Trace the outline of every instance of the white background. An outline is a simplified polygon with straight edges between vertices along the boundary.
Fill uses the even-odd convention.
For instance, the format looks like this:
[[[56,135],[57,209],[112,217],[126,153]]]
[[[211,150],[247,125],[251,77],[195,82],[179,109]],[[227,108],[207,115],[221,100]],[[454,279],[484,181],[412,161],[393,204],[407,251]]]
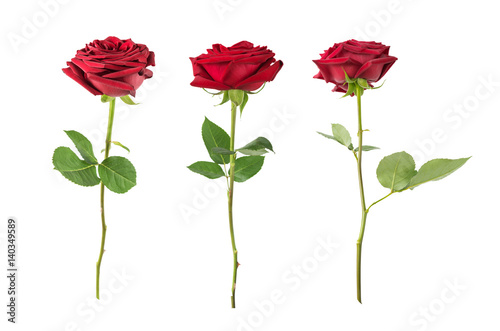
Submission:
[[[1,163],[0,216],[2,220],[0,260],[6,263],[5,232],[7,216],[16,216],[20,225],[19,325],[7,323],[2,304],[1,330],[243,330],[445,330],[498,329],[500,267],[498,263],[498,142],[500,79],[497,13],[491,1],[441,2],[428,0],[324,1],[215,0],[201,1],[108,1],[29,0],[5,2],[1,11],[2,51],[0,133]],[[100,245],[99,188],[76,187],[54,170],[50,159],[56,146],[73,146],[62,130],[76,130],[90,136],[97,154],[103,146],[107,107],[60,71],[85,43],[112,35],[146,44],[156,55],[155,76],[140,87],[137,107],[119,105],[112,137],[132,149],[130,155],[115,146],[111,154],[127,156],[138,170],[138,185],[125,195],[106,194],[108,234],[102,270],[103,301],[94,303],[95,264]],[[235,189],[235,224],[240,263],[236,310],[230,310],[232,260],[224,187],[189,171],[186,166],[198,160],[209,160],[199,132],[205,115],[228,131],[230,106],[212,107],[219,100],[188,84],[193,79],[189,57],[199,55],[216,42],[231,45],[242,40],[269,46],[285,64],[273,83],[269,83],[261,94],[252,96],[237,126],[237,146],[263,133],[271,140],[277,153],[267,156],[262,172]],[[366,143],[383,149],[366,153],[364,165],[367,201],[373,201],[388,193],[379,185],[374,172],[381,157],[404,149],[415,156],[417,167],[429,159],[474,156],[462,169],[446,179],[394,196],[373,208],[368,218],[363,255],[363,306],[355,300],[355,253],[360,214],[354,157],[336,143],[319,136],[316,131],[329,132],[330,123],[341,123],[356,132],[355,99],[329,92],[333,87],[311,77],[318,71],[313,62],[326,47],[351,38],[379,41],[391,46],[391,54],[399,58],[387,75],[384,88],[364,93],[363,104]],[[6,302],[6,278],[1,277],[0,302]],[[322,241],[338,243],[329,253],[318,244]],[[291,274],[298,266],[304,270],[300,276]],[[15,46],[11,38],[24,38]],[[270,308],[268,300],[279,298]]]

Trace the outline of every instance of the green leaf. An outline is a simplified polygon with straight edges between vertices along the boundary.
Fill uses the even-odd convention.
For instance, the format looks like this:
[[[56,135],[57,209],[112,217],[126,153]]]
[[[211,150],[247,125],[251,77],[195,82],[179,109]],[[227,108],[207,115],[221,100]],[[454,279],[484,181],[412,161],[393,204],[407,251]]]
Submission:
[[[116,193],[124,193],[128,191],[136,185],[136,170],[130,161],[124,157],[116,156],[112,156],[105,159],[98,167],[99,176],[106,187],[110,190]]]
[[[229,150],[230,148],[230,138],[228,134],[221,128],[206,118],[202,126],[202,137],[208,152],[210,156],[213,161],[219,164],[229,164],[229,155],[222,155],[213,153],[212,150],[215,147],[220,147]]]
[[[241,117],[243,110],[245,107],[248,101],[248,94],[245,92],[243,100],[239,108],[240,110],[240,117]]]
[[[332,131],[334,140],[345,146],[349,149],[351,150],[353,149],[351,136],[345,127],[339,124],[332,124]]]
[[[228,100],[229,102],[229,98],[228,91],[221,91],[222,94],[223,92],[223,97],[221,103],[214,105],[215,106],[219,106],[225,104]]]
[[[138,105],[138,103],[136,103],[131,99],[129,95],[124,96],[120,97],[123,102],[129,105]]]
[[[233,89],[228,91],[229,97],[230,100],[237,106],[238,106],[242,104],[244,99],[245,91],[236,89]]]
[[[216,147],[212,148],[212,153],[216,154],[225,155],[231,155],[236,153],[234,152],[224,148],[219,147]]]
[[[219,178],[226,175],[225,174],[221,167],[221,166],[216,163],[204,161],[200,161],[192,164],[187,168],[194,172],[202,175],[208,178],[213,179]]]
[[[380,148],[373,146],[367,145],[363,145],[362,147],[362,151],[369,151],[373,150],[380,149]],[[359,148],[360,147],[357,147],[352,151],[357,152],[358,152]]]
[[[101,102],[106,103],[112,101],[114,98],[115,100],[115,97],[111,97],[103,94],[102,96],[101,94]]]
[[[332,135],[330,135],[320,132],[317,131],[317,133],[329,139],[336,140]]]
[[[371,87],[371,89],[375,90],[381,88],[385,83],[385,79],[382,84],[380,86],[376,87]]]
[[[242,149],[236,150],[239,152],[245,155],[252,156],[256,156],[263,155],[269,152],[264,148],[260,148],[262,149],[252,150],[246,149]]]
[[[123,148],[124,149],[130,153],[130,149],[119,142],[117,141],[112,141],[113,144]]]
[[[83,135],[76,131],[72,131],[64,131],[68,136],[72,140],[80,154],[87,163],[95,165],[99,163],[98,162],[94,154],[92,145],[90,141]]]
[[[385,157],[381,160],[376,171],[378,179],[382,186],[391,189],[392,192],[402,190],[406,188],[416,173],[415,167],[415,163],[411,155],[405,152],[398,152]]]
[[[264,162],[265,157],[261,156],[246,156],[235,159],[235,163],[234,180],[237,182],[243,182],[247,180],[252,177],[260,171]]]
[[[90,164],[78,158],[78,157],[69,147],[59,147],[54,151],[53,158],[53,164],[56,170],[57,170],[66,178],[76,184],[83,186],[94,186],[100,183],[100,179],[97,177],[95,165]]]
[[[354,83],[348,83],[348,88],[346,92],[341,98],[344,98],[353,94],[354,93],[355,93],[356,88],[356,84]]]
[[[371,89],[371,88],[366,79],[360,78],[357,79],[357,84],[361,87],[365,89]]]
[[[244,146],[236,150],[237,151],[242,153],[243,154],[252,156],[265,154],[269,150],[274,152],[273,149],[272,145],[268,139],[264,137],[259,137]]]
[[[205,92],[212,95],[212,96],[219,95],[223,94],[225,91],[220,91],[213,93],[215,92],[211,92],[204,88],[202,88]]]
[[[429,161],[422,166],[417,173],[411,180],[408,188],[412,189],[422,184],[426,183],[430,181],[436,181],[442,179],[446,177],[464,165],[470,158],[452,159],[436,159]]]
[[[346,71],[343,69],[345,74],[345,81],[349,83],[355,83],[355,80],[351,79],[348,75]]]
[[[244,91],[248,94],[252,94],[252,95],[260,93],[264,88],[265,87],[267,82],[264,82],[264,83],[260,89],[258,91],[254,92],[248,91]]]

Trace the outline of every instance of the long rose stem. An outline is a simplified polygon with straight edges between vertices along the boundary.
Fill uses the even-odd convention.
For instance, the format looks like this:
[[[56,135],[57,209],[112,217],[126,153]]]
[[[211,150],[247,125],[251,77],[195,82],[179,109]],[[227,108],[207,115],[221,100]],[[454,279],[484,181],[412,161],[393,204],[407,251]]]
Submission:
[[[232,286],[231,307],[235,309],[235,295],[237,274],[237,270],[239,265],[237,257],[238,253],[235,242],[234,230],[233,225],[233,209],[232,211],[233,204],[234,182],[235,156],[235,154],[230,154],[230,176],[229,180],[228,203],[229,222],[233,256],[233,273]],[[232,102],[231,111],[231,125],[230,146],[230,150],[233,151],[234,149],[235,132],[236,112],[237,105]]]
[[[101,181],[100,192],[100,200],[102,228],[102,234],[100,251],[99,258],[96,265],[96,298],[100,300],[100,270],[102,259],[104,253],[105,241],[106,237],[107,227],[105,220],[104,203],[104,198],[105,186]],[[105,154],[104,159],[106,159],[109,155],[110,148],[111,144],[111,138],[115,107],[115,98],[110,99],[109,111],[109,115],[105,146]]]
[[[356,271],[357,279],[357,300],[362,304],[361,293],[361,254],[367,215],[363,182],[362,173],[362,153],[363,133],[361,111],[361,94],[363,90],[360,86],[356,86],[357,105],[358,113],[358,144],[357,167],[358,177],[360,194],[362,215],[361,222],[361,226],[359,236],[357,242],[357,273]]]

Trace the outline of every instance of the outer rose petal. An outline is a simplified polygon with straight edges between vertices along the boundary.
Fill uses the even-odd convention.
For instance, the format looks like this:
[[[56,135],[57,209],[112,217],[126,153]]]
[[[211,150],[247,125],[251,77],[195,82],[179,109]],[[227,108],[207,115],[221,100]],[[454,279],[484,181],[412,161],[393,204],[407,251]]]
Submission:
[[[133,74],[140,73],[138,72],[144,71],[144,69],[139,67],[133,67],[135,68],[131,68],[120,71],[112,72],[108,74],[106,74],[102,76],[103,78],[114,79],[119,78]]]
[[[62,71],[68,76],[74,80],[87,90],[94,95],[102,95],[103,93],[93,87],[88,83],[86,82],[84,78],[77,74],[70,68],[63,68]]]
[[[230,62],[224,62],[220,63],[208,63],[198,64],[199,66],[203,68],[214,81],[221,83],[223,82],[223,76],[227,67],[229,63]]]
[[[196,87],[212,89],[221,90],[229,90],[233,88],[218,82],[199,76],[195,76],[194,80],[192,81],[190,85]]]
[[[132,85],[124,82],[103,78],[93,74],[87,74],[87,79],[103,93],[103,94],[114,97],[119,97],[129,95],[135,96],[135,91]]]
[[[238,83],[243,81],[249,77],[255,74],[259,68],[263,63],[252,64],[246,63],[239,63],[234,61],[229,63],[226,67],[221,81],[223,81],[226,85],[231,86],[236,86]]]
[[[130,84],[132,87],[133,85],[134,92],[141,86],[143,82],[146,78],[145,72],[143,69],[141,72],[129,75],[122,78],[124,82]]]
[[[250,49],[254,47],[253,43],[251,43],[247,41],[242,41],[230,47],[231,48],[246,48]]]
[[[280,60],[275,62],[269,67],[256,73],[256,74],[248,78],[242,82],[238,84],[235,88],[247,91],[251,91],[257,89],[256,83],[262,83],[259,87],[265,82],[269,82],[273,80],[281,69],[284,63]]]
[[[312,61],[317,65],[324,80],[328,82],[332,82],[338,84],[343,84],[345,81],[345,72],[349,77],[353,77],[359,69],[360,65],[355,64],[351,62],[346,58],[337,58],[339,59],[317,60]]]
[[[323,79],[324,81],[324,78],[321,73],[322,72],[318,72],[314,77],[313,75],[313,78],[318,79]]]
[[[155,66],[155,53],[153,52],[149,52],[149,55],[147,59],[147,64],[146,66],[152,65],[150,66]]]
[[[390,64],[389,68],[397,59],[397,58],[390,56],[391,57],[380,58],[372,60],[367,62],[361,67],[353,78],[361,77],[369,81],[374,82],[378,81],[382,77],[382,73],[384,70],[385,65]],[[388,68],[384,73],[387,72]]]

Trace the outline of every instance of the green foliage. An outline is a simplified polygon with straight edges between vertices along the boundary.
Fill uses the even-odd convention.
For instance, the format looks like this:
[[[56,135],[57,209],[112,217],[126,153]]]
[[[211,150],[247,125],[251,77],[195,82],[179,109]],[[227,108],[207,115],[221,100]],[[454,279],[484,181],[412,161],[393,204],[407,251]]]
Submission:
[[[241,116],[244,109],[248,101],[248,93],[246,92],[245,91],[243,100],[239,107],[240,111],[240,116]]]
[[[231,155],[236,153],[234,152],[224,148],[219,147],[216,147],[212,148],[212,153],[216,154],[225,155]]]
[[[113,144],[123,148],[124,149],[128,152],[130,153],[130,149],[119,142],[117,141],[113,141],[110,143],[114,143]]]
[[[221,128],[206,118],[202,126],[202,137],[206,147],[211,159],[215,162],[219,164],[229,164],[229,155],[224,155],[213,153],[212,149],[218,147],[228,150],[230,149],[230,138],[228,134]]]
[[[415,169],[415,163],[411,155],[405,152],[398,152],[385,157],[381,160],[376,172],[378,179],[382,186],[389,188],[391,192],[398,191],[405,189],[408,185],[413,176],[417,173]]]
[[[363,145],[362,147],[362,151],[369,151],[379,149],[378,147],[367,145]],[[352,151],[357,152],[358,152],[359,148],[360,147],[357,147]]]
[[[364,89],[370,89],[371,87],[368,83],[366,79],[360,78],[359,77],[356,81],[358,85]]]
[[[261,156],[246,156],[235,159],[235,163],[234,180],[237,182],[243,182],[247,180],[255,175],[259,172],[263,165],[265,157]]]
[[[335,140],[336,141],[342,145],[346,146],[349,150],[352,150],[353,148],[351,135],[345,127],[339,124],[332,124],[332,134],[334,135],[330,135],[319,132],[318,133],[323,136],[329,139]]]
[[[105,159],[98,167],[99,176],[106,187],[110,190],[116,193],[124,193],[126,192],[136,185],[136,172],[134,167],[130,161],[123,157],[117,156],[112,156]]]
[[[228,91],[229,98],[233,104],[234,103],[237,106],[241,105],[243,102],[246,94],[245,91],[236,89],[233,89]]]
[[[229,96],[228,91],[221,91],[221,93],[223,93],[223,98],[221,102],[222,103],[220,103],[214,106],[219,106],[224,104],[229,101]]]
[[[138,105],[138,103],[136,103],[131,99],[129,95],[124,96],[120,97],[121,100],[128,105]]]
[[[216,163],[204,161],[200,161],[192,164],[187,168],[194,172],[202,175],[210,179],[214,179],[219,178],[225,176],[225,174],[220,165]]]
[[[97,177],[96,170],[96,165],[87,163],[83,160],[79,159],[77,155],[68,147],[59,147],[54,151],[53,158],[53,164],[56,170],[57,170],[66,178],[76,184],[83,186],[94,186],[100,183],[100,179]]]
[[[348,83],[348,88],[346,92],[341,98],[346,98],[344,97],[350,96],[354,93],[356,92],[356,84],[354,83]]]
[[[237,151],[242,153],[243,154],[253,156],[262,155],[268,152],[268,150],[274,152],[273,149],[272,145],[268,139],[264,137],[259,137],[244,146],[236,150]]]
[[[111,97],[103,94],[102,96],[101,94],[101,102],[106,103],[111,101],[115,99],[115,97]]]
[[[78,132],[69,130],[64,132],[68,135],[68,137],[72,140],[80,154],[87,163],[95,165],[99,163],[98,162],[94,154],[92,145],[90,141],[84,136]]]
[[[377,176],[381,185],[392,190],[390,192],[396,192],[414,188],[422,184],[432,181],[436,181],[446,177],[457,170],[465,164],[469,158],[453,159],[437,159],[431,160],[424,164],[417,172],[415,169],[415,165],[412,157],[405,152],[399,152],[385,157],[380,163],[377,169]]]
[[[436,159],[429,161],[422,166],[417,173],[411,180],[408,188],[412,189],[422,184],[426,183],[430,181],[436,181],[444,178],[451,174],[457,170],[461,167],[468,161],[470,157],[469,158],[453,159]]]

